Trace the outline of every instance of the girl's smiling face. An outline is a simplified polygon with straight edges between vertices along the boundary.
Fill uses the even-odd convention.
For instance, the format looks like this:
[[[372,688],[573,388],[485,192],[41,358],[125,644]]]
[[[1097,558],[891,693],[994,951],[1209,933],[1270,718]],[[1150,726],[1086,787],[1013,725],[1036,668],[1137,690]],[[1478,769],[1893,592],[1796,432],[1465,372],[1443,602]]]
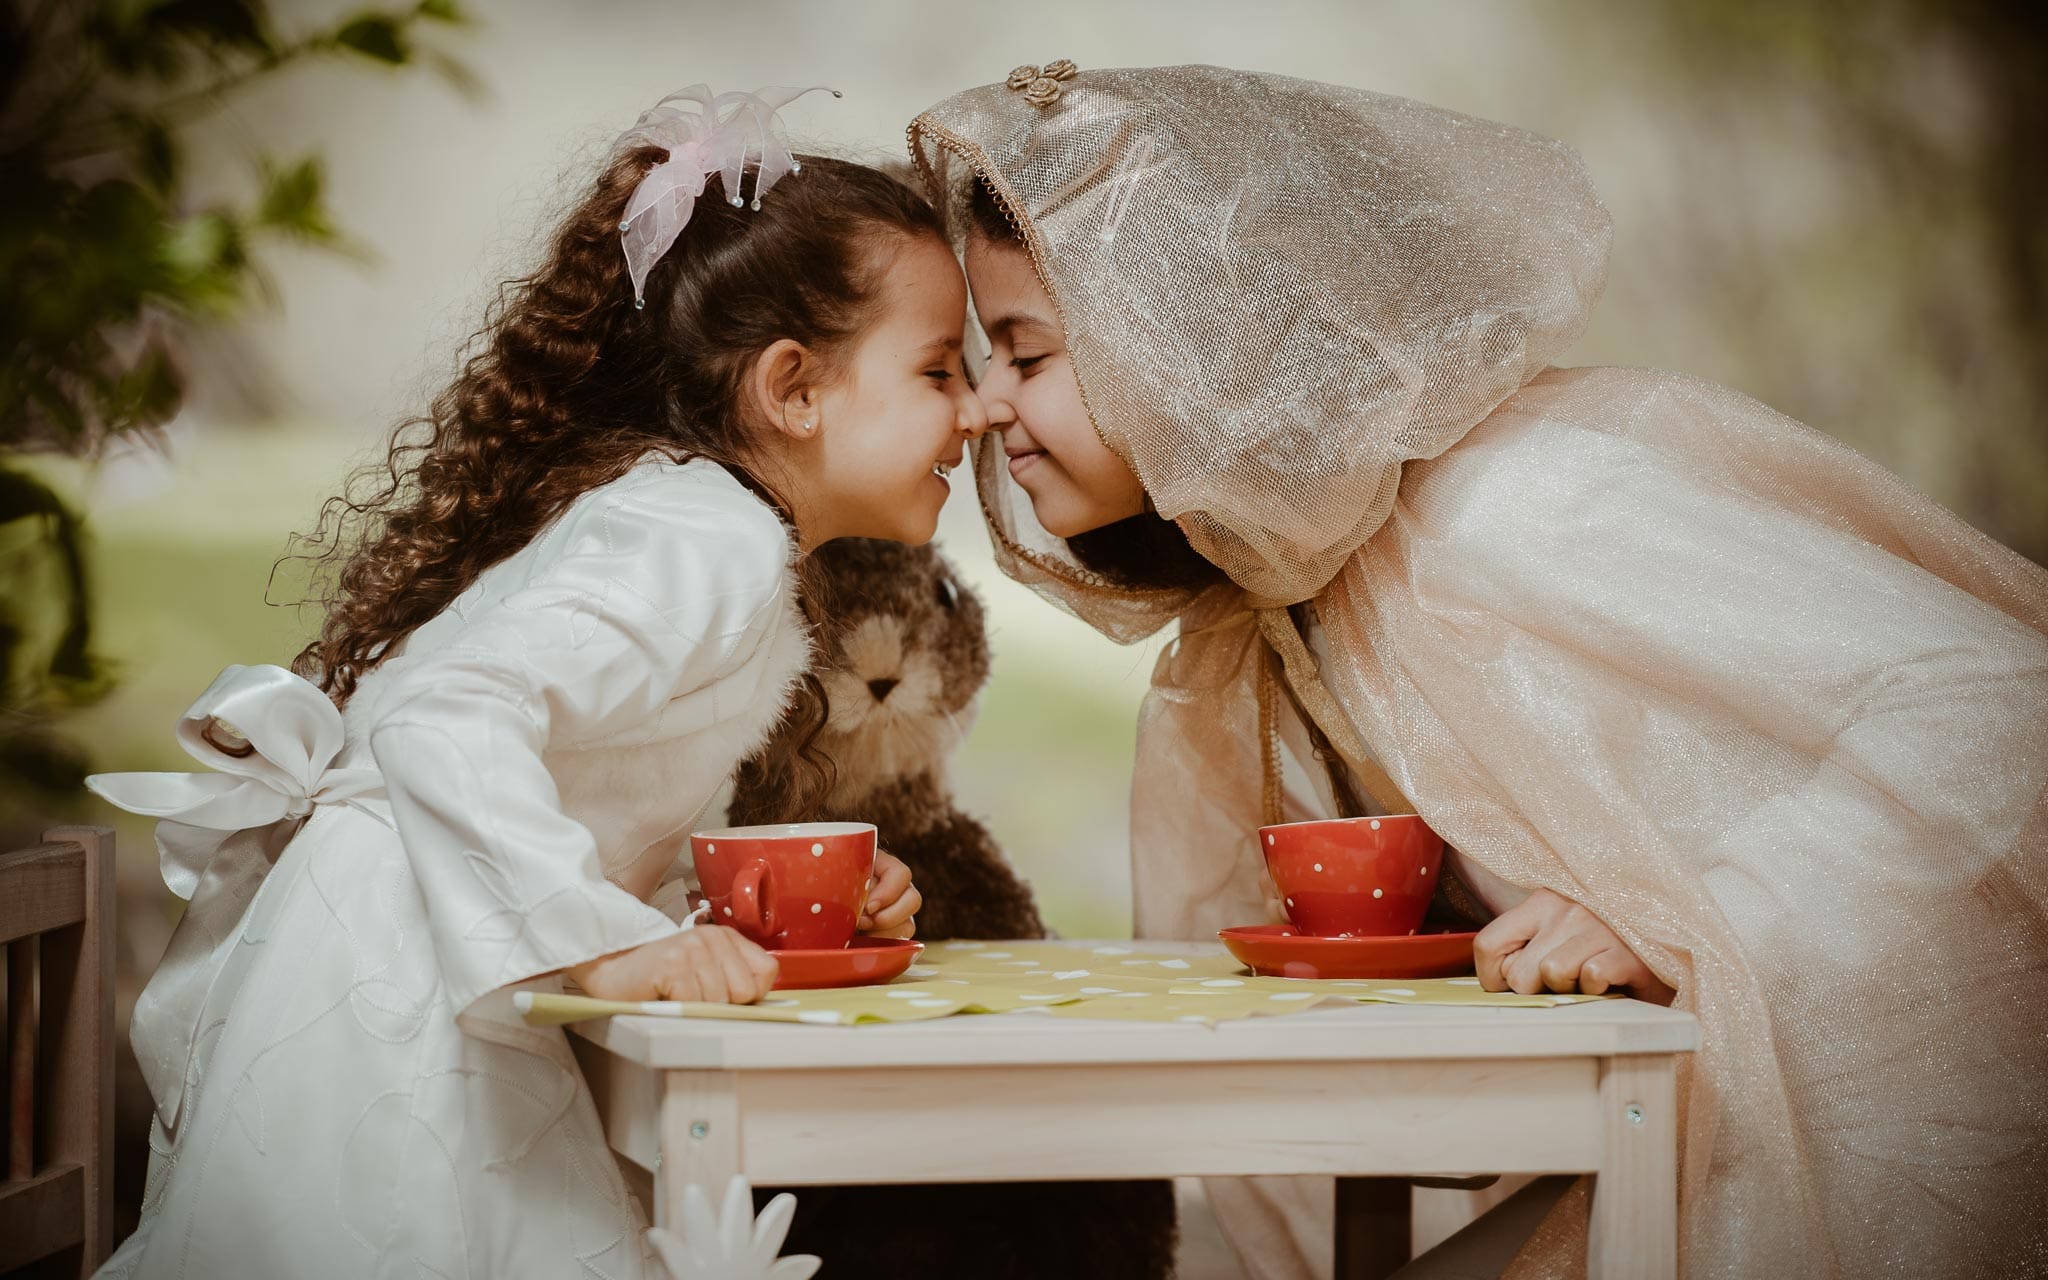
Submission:
[[[1103,442],[1089,416],[1067,350],[1058,317],[1024,250],[976,233],[967,239],[966,269],[978,315],[992,345],[989,362],[978,389],[990,428],[1001,432],[1011,476],[1030,498],[1039,524],[1054,537],[1069,538],[1144,512],[1146,493],[1130,467]]]
[[[879,315],[848,359],[846,373],[821,396],[819,442],[840,536],[866,536],[919,545],[931,538],[951,487],[942,474],[962,462],[964,443],[985,430],[985,416],[961,361],[967,295],[959,264],[946,245],[932,237],[903,242],[877,289]]]
[[[807,549],[841,537],[868,537],[919,545],[931,538],[951,487],[945,474],[962,461],[965,442],[985,431],[987,419],[961,362],[967,295],[959,264],[937,236],[919,236],[876,247],[873,317],[850,348],[831,362],[826,376],[807,375],[809,354],[795,342],[777,342],[762,356],[753,374],[772,436],[778,436],[801,545]]]

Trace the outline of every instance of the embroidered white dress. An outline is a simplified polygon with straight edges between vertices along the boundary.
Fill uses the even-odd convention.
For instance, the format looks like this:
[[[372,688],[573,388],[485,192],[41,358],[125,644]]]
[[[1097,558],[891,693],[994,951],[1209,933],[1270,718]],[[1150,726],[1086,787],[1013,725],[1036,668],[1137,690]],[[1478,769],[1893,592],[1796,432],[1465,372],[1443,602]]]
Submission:
[[[651,460],[579,499],[543,536],[490,570],[364,679],[342,718],[313,687],[276,667],[230,667],[185,718],[180,736],[220,774],[102,776],[94,787],[121,805],[160,815],[166,880],[193,905],[136,1011],[134,1040],[158,1107],[142,1223],[101,1274],[167,1277],[638,1277],[657,1269],[561,1030],[526,1027],[510,1012],[513,989],[557,990],[561,968],[665,936],[678,925],[645,901],[673,866],[690,827],[740,760],[767,736],[809,654],[794,602],[790,542],[777,515],[716,464]]]

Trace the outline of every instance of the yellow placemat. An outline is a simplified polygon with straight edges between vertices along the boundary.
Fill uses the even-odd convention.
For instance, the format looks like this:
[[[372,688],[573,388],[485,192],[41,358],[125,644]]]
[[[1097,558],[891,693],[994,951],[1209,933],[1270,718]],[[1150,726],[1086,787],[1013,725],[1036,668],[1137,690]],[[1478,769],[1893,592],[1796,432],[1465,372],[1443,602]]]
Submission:
[[[777,991],[755,1005],[682,1002],[650,1002],[645,1004],[605,1001],[575,994],[517,993],[514,999],[526,1022],[536,1025],[559,1025],[591,1018],[621,1014],[835,1025],[852,1025],[869,1022],[914,1022],[962,1014],[1006,1012],[1085,997],[975,986],[961,979],[928,981],[906,978],[882,985],[838,989]]]
[[[1390,1003],[1542,1008],[1608,998],[1604,996],[1494,993],[1482,990],[1477,978],[1304,980],[1255,976],[1228,954],[1185,956],[1143,949],[1142,944],[1078,944],[1054,942],[964,943],[935,943],[920,958],[920,966],[933,974],[966,979],[979,991],[993,986],[1078,997],[1046,1008],[1053,1017],[1213,1023],[1246,1017],[1284,1014],[1337,1003]]]
[[[578,995],[518,992],[519,1009],[530,1024],[553,1025],[618,1014],[841,1025],[923,1021],[962,1014],[1037,1012],[1049,1017],[1214,1023],[1248,1017],[1279,1015],[1339,1003],[1438,1004],[1544,1008],[1612,997],[1580,995],[1526,995],[1484,992],[1475,978],[1303,980],[1254,976],[1228,954],[1186,955],[1146,949],[1140,944],[1087,944],[1037,940],[1010,942],[951,942],[931,944],[907,973],[889,984],[843,989],[779,991],[755,1005],[666,1002],[635,1004],[602,1001]]]

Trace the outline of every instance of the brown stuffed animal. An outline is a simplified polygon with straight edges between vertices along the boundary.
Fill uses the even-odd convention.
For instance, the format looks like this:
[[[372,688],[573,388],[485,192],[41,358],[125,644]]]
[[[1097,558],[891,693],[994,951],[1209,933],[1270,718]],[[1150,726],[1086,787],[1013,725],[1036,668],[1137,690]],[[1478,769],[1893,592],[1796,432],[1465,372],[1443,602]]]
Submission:
[[[982,604],[934,549],[866,539],[843,539],[818,548],[809,567],[829,615],[818,638],[817,676],[825,688],[830,717],[811,745],[833,765],[833,786],[812,817],[819,821],[869,821],[878,827],[878,843],[908,864],[924,902],[917,920],[918,935],[928,940],[1040,938],[1045,930],[1030,891],[1004,860],[985,826],[957,810],[946,784],[948,758],[969,729],[990,667]],[[796,821],[786,787],[759,765],[766,751],[740,767],[727,817],[735,826]]]
[[[816,812],[796,814],[787,783],[759,761],[787,757],[776,742],[739,769],[727,817],[733,824],[767,824],[804,819],[873,822],[882,845],[909,865],[924,901],[916,922],[920,939],[1033,939],[1046,933],[1028,887],[1013,873],[983,825],[957,810],[946,784],[948,756],[965,737],[990,666],[982,605],[934,548],[848,538],[819,547],[808,566],[825,608],[814,672],[824,686],[829,718],[812,745],[834,765],[833,785]],[[797,1211],[784,1251],[821,1255],[832,1280],[1159,1280],[1172,1276],[1176,1223],[1170,1182],[995,1183],[796,1189]],[[973,1133],[904,1134],[903,1142],[973,1143]]]

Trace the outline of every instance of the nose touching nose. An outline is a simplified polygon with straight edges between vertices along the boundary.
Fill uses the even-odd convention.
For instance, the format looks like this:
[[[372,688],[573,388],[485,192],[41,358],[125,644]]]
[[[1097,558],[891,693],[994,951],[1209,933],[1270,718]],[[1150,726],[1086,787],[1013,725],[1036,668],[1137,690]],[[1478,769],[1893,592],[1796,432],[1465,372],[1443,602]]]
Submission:
[[[993,416],[988,406],[977,392],[970,390],[963,399],[957,422],[958,431],[966,439],[974,441],[991,429]]]

